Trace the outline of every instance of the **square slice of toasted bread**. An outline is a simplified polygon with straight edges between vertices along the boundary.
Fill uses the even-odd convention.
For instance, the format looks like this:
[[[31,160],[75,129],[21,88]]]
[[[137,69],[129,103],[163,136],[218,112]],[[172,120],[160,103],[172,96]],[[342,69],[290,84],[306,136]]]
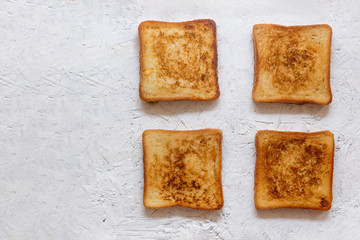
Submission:
[[[178,100],[212,100],[218,98],[220,94],[218,83],[217,68],[216,26],[214,20],[194,20],[194,21],[174,23],[170,22],[146,21],[141,23],[138,27],[140,43],[140,87],[139,85],[140,98],[145,101]]]
[[[146,130],[143,134],[143,150],[144,172],[144,189],[143,202],[146,208],[160,208],[176,206],[198,209],[217,210],[223,206],[223,200],[221,176],[221,148],[222,134],[221,130],[215,129],[202,129],[204,130],[186,131]]]
[[[323,105],[329,104],[332,100],[332,95],[330,85],[330,64],[331,48],[332,30],[329,25],[320,25],[294,26],[288,27],[270,24],[259,24],[253,26],[253,36],[255,55],[255,71],[253,93],[253,101],[258,102],[277,102],[296,103],[300,104],[305,103],[311,103]]]
[[[257,209],[290,208],[305,208],[325,211],[331,208],[332,198],[332,182],[333,170],[334,148],[334,135],[328,131],[310,133],[292,132],[265,131],[259,131],[256,135],[256,148],[257,154],[255,174],[255,205]]]

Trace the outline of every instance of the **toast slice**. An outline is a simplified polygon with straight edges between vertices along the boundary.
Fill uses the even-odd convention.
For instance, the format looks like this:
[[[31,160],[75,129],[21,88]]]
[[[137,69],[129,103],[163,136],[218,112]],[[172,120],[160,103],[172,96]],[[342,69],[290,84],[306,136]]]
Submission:
[[[221,176],[221,148],[222,134],[221,130],[215,129],[202,129],[204,130],[186,131],[146,130],[143,134],[143,150],[144,172],[144,189],[143,202],[145,207],[150,208],[162,208],[174,206],[179,206],[188,208],[214,210],[220,209],[223,205],[223,200]]]
[[[218,98],[220,94],[218,83],[217,66],[217,57],[216,26],[214,20],[194,20],[194,21],[174,23],[170,22],[146,21],[141,23],[138,28],[140,43],[140,82],[139,91],[141,99],[149,102],[165,100],[212,100]]]
[[[330,62],[331,50],[332,30],[329,25],[292,26],[288,27],[270,24],[259,24],[253,26],[253,36],[255,55],[254,83],[252,96],[254,102],[277,102],[296,103],[300,104],[305,103],[312,103],[322,105],[328,105],[332,100],[332,95],[330,85]]]
[[[282,132],[265,130],[259,131],[256,135],[256,148],[257,154],[255,174],[255,208],[260,209],[287,208],[305,208],[325,211],[331,208],[332,198],[332,182],[333,170],[334,148],[334,135],[328,131],[310,133],[292,132]]]

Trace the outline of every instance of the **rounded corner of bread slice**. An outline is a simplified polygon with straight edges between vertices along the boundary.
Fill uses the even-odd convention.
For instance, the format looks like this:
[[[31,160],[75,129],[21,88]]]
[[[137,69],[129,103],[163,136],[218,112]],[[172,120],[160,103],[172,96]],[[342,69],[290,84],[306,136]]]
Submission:
[[[253,102],[258,103],[262,102],[260,97],[259,97],[257,92],[254,88],[254,90],[252,94],[252,98]]]

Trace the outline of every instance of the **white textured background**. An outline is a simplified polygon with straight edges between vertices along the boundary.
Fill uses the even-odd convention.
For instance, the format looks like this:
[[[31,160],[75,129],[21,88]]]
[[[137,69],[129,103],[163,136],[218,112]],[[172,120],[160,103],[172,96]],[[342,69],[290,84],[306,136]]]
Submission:
[[[360,50],[360,1],[224,1],[164,1],[86,0],[42,0],[34,1],[0,0],[0,239],[222,239],[359,239],[360,233]],[[218,40],[220,98],[212,102],[162,102],[151,104],[142,102],[138,95],[139,72],[137,27],[140,22],[146,20],[184,21],[209,17],[217,22]],[[143,172],[141,138],[143,130],[156,128],[180,130],[198,129],[207,127],[223,129],[223,182],[225,205],[221,211],[206,211],[175,208],[156,210],[145,209],[142,204]],[[333,29],[331,76],[333,101],[329,106],[274,104],[254,104],[251,99],[253,68],[252,26],[257,23],[272,23],[292,25],[328,23]],[[253,181],[255,157],[254,135],[258,129],[305,131],[331,130],[335,135],[336,144],[332,209],[327,212],[304,210],[255,210],[253,199]]]

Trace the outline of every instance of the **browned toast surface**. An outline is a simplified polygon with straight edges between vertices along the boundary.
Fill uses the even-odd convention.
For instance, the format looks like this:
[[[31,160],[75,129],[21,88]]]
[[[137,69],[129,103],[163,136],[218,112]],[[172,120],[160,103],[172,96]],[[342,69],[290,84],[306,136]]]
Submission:
[[[255,55],[255,72],[253,94],[253,100],[256,102],[267,102],[310,103],[325,105],[330,103],[332,99],[332,95],[330,87],[330,66],[331,46],[332,30],[330,26],[326,25],[292,26],[288,27],[270,24],[259,24],[253,26],[253,35]]]
[[[146,21],[139,24],[140,53],[140,86],[139,90],[141,98],[146,101],[175,100],[212,100],[218,98],[220,93],[218,84],[217,67],[217,58],[216,27],[215,22],[211,20],[194,20],[194,21],[174,23],[170,22]]]
[[[256,135],[256,148],[257,154],[255,176],[255,205],[257,209],[278,208],[306,208],[320,210],[326,210],[330,209],[332,200],[332,181],[333,169],[334,147],[334,137],[332,133],[328,131],[310,133],[290,132],[266,131],[259,131]]]
[[[219,209],[223,206],[223,201],[221,177],[221,150],[222,132],[217,129],[202,129],[204,130],[186,131],[146,130],[143,134],[144,187],[144,205],[149,208],[159,208],[175,206],[180,206],[190,208],[214,210]]]

